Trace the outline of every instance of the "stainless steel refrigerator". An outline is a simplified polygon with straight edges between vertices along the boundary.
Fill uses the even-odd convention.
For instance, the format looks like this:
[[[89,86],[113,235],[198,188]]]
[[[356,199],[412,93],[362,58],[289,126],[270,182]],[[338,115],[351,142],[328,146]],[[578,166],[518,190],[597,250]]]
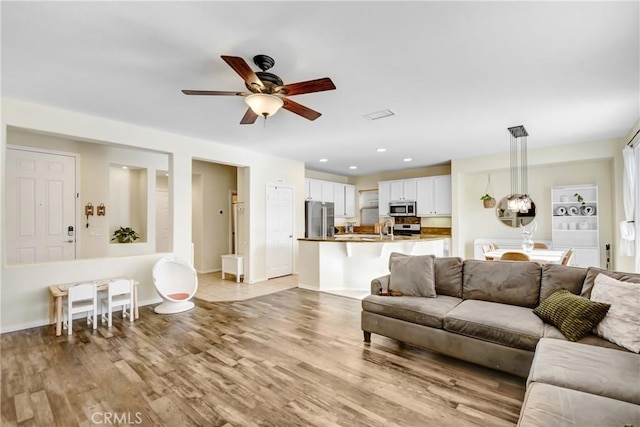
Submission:
[[[335,235],[334,220],[334,202],[306,201],[305,204],[305,238],[321,238],[332,237]]]

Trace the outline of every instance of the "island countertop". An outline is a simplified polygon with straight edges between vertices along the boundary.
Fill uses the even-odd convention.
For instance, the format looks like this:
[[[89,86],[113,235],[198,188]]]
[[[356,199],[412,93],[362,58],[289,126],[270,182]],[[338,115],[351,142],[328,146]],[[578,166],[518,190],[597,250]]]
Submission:
[[[424,255],[431,254],[441,257],[448,253],[449,236],[437,235],[396,236],[392,239],[373,234],[342,234],[327,239],[315,238],[298,238],[299,248],[299,275],[298,286],[306,289],[338,293],[349,293],[356,292],[363,296],[369,294],[371,280],[389,273],[389,258],[391,253],[395,252],[411,255]]]

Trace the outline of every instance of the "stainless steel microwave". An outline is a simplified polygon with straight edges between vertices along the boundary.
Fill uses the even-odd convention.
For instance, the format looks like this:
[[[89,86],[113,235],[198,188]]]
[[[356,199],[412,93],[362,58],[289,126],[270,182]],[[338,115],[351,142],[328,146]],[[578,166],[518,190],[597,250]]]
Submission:
[[[401,202],[391,202],[389,205],[389,215],[393,217],[408,216],[416,216],[416,201],[403,201]]]

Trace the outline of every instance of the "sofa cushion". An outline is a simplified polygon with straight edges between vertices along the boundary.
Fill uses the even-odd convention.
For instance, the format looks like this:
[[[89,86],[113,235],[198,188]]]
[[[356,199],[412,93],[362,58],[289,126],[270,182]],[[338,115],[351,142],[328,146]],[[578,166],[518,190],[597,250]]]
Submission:
[[[543,301],[555,291],[561,289],[568,289],[572,294],[580,295],[585,278],[588,270],[585,268],[568,266],[557,264],[548,263],[542,266],[542,273],[540,293],[540,301]]]
[[[527,307],[534,307],[538,304],[540,291],[541,269],[540,264],[529,262],[485,261],[468,259],[464,261],[463,272],[463,299],[481,300]]]
[[[389,290],[400,292],[402,295],[411,296],[419,296],[432,298],[436,296],[435,285],[435,278],[434,255],[418,255],[412,256],[394,252],[390,254],[390,273]]]
[[[527,386],[534,382],[540,382],[603,396],[636,404],[640,404],[640,381],[636,381],[640,373],[640,356],[634,353],[578,343],[546,338],[542,338],[538,344],[527,382]]]
[[[434,267],[435,265],[435,283],[436,293],[439,295],[444,295],[461,298],[462,294],[463,261],[462,258],[456,257],[436,257]]]
[[[375,313],[380,315],[435,328],[442,329],[444,316],[454,307],[462,301],[460,298],[439,295],[435,298],[431,298],[408,296],[403,296],[393,297],[389,296],[369,295],[362,300],[362,307],[363,311]]]
[[[589,334],[604,317],[611,305],[590,301],[589,299],[576,295],[565,289],[561,289],[556,291],[542,302],[533,312],[543,320],[557,327],[568,340],[572,341],[576,341]]]
[[[600,273],[595,279],[590,300],[610,304],[610,308],[606,315],[597,326],[595,331],[597,335],[636,353],[640,353],[640,285],[632,283],[620,281]]]
[[[591,333],[577,341],[579,343],[620,350],[623,351],[628,351],[628,350],[594,334]],[[557,339],[565,341],[568,341],[566,337],[555,326],[545,323],[544,328],[543,337],[546,338]]]
[[[533,351],[543,332],[543,322],[533,314],[531,309],[517,306],[477,300],[465,300],[454,308],[445,316],[444,329],[448,331],[494,343],[516,348]]]
[[[520,427],[561,426],[640,426],[640,406],[626,402],[583,392],[542,383],[533,383],[527,390],[518,425]]]
[[[640,283],[640,274],[605,270],[595,267],[589,267],[583,285],[580,295],[586,298],[590,298],[591,293],[594,283],[596,277],[600,274],[604,274],[617,280],[624,281],[622,282]]]

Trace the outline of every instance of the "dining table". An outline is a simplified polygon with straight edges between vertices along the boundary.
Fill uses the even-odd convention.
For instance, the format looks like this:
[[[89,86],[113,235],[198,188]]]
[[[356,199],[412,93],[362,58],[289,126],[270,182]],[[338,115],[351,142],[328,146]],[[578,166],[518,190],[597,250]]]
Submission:
[[[121,278],[106,278],[83,282],[79,282],[49,285],[50,297],[50,324],[56,324],[56,336],[60,336],[62,332],[62,326],[63,322],[62,315],[62,306],[63,298],[68,295],[68,289],[75,284],[91,282],[96,284],[98,292],[107,290],[110,282]],[[139,318],[137,290],[138,281],[133,278],[133,294],[132,311],[135,319]]]
[[[537,262],[541,264],[551,263],[556,264],[561,264],[565,251],[561,250],[543,249],[535,248],[529,251],[525,251],[521,249],[501,248],[486,252],[483,254],[487,260],[499,260],[504,253],[509,252],[517,252],[525,254],[529,256],[530,261]]]

